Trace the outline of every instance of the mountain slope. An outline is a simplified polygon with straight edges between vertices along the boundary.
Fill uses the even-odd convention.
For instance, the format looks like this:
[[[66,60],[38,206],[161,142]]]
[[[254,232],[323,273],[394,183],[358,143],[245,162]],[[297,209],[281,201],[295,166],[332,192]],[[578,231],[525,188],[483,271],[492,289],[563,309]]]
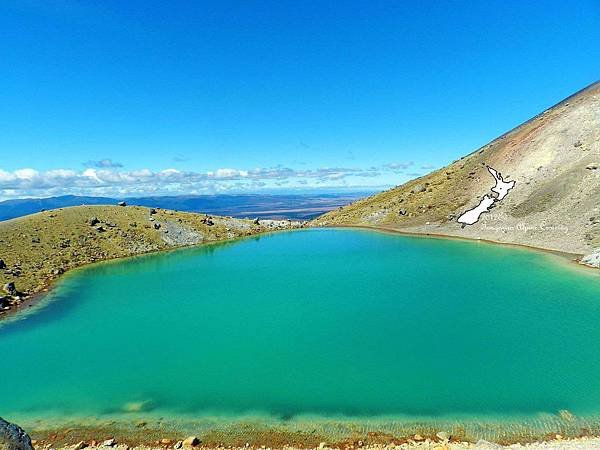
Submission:
[[[578,254],[589,254],[600,246],[600,82],[597,82],[470,154],[441,169],[397,187],[325,214],[314,220],[312,226],[358,225],[377,226],[411,232],[487,239],[500,242],[520,244]],[[483,214],[477,223],[463,228],[455,219],[467,210],[477,206],[482,197],[494,186],[494,180],[486,168],[486,164],[498,170],[507,181],[516,180],[516,187],[489,212]]]

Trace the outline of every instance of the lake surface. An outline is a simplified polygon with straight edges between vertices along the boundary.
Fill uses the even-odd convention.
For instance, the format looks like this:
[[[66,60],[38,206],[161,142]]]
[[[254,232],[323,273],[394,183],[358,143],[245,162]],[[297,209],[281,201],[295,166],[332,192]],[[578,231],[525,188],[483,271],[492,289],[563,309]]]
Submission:
[[[480,417],[552,415],[563,409],[582,415],[600,414],[600,277],[558,263],[555,257],[531,251],[479,243],[408,237],[361,230],[326,229],[290,232],[92,266],[69,274],[52,293],[47,304],[27,317],[0,325],[2,390],[0,415],[47,417],[146,413],[173,416],[262,414],[284,419],[305,414],[324,416]]]

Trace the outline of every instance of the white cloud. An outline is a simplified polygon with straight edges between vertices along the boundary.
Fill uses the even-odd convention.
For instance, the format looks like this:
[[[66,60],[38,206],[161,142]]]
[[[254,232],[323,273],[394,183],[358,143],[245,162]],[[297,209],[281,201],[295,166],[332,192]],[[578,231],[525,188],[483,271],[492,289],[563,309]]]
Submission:
[[[131,176],[136,177],[150,177],[154,174],[148,169],[143,169],[141,170],[135,170],[131,172],[130,171]]]
[[[76,176],[76,172],[72,170],[64,169],[58,169],[54,170],[50,170],[46,172],[46,175],[51,178],[70,178]]]
[[[14,174],[10,173],[0,169],[0,183],[6,183],[10,181],[14,180],[15,176]]]
[[[83,177],[88,178],[95,180],[99,183],[102,183],[102,181],[98,178],[97,173],[98,172],[94,169],[86,169],[82,174]]]
[[[410,167],[414,163],[390,163],[378,167],[362,168],[330,167],[311,169],[295,169],[283,166],[250,169],[222,168],[207,172],[182,171],[171,168],[155,171],[145,168],[128,171],[111,168],[87,168],[81,171],[60,168],[41,172],[31,168],[18,169],[11,172],[0,169],[0,198],[38,197],[69,194],[83,195],[122,196],[227,192],[228,191],[249,191],[286,185],[290,187],[325,186],[364,186],[366,181],[376,179],[387,174],[396,182],[400,167]]]
[[[215,176],[218,178],[228,178],[230,179],[242,177],[246,177],[248,176],[248,172],[243,170],[239,170],[230,168],[221,168],[216,171]]]
[[[27,180],[31,180],[37,177],[39,174],[36,170],[29,168],[25,168],[23,169],[15,170],[14,173],[15,177],[19,179]]]

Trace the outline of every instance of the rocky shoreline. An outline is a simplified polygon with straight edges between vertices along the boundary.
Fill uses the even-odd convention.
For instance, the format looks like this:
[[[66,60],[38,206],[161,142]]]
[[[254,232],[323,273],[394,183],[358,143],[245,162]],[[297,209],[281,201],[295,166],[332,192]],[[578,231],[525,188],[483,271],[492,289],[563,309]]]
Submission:
[[[420,235],[432,237],[461,238],[507,245],[513,245],[560,254],[587,267],[600,268],[600,248],[588,253],[578,253],[554,246],[546,248],[542,245],[466,234],[462,236],[443,227],[436,228],[434,223],[410,228],[400,227],[394,224],[329,222],[327,214],[311,222],[279,220],[238,219],[141,207],[129,206],[121,203],[117,206],[81,206],[48,211],[7,221],[0,222],[0,320],[32,305],[39,294],[46,292],[54,282],[68,270],[97,262],[213,242],[220,242],[272,231],[301,228],[308,226],[323,226],[360,227],[411,235]]]
[[[175,249],[190,246],[229,241],[245,237],[269,232],[301,228],[305,226],[304,221],[240,219],[133,206],[122,204],[115,206],[82,206],[46,211],[12,220],[0,222],[0,320],[25,309],[35,303],[39,296],[48,291],[55,281],[69,270],[98,262]]]
[[[411,449],[432,450],[499,450],[503,449],[526,450],[548,449],[561,450],[600,449],[600,438],[589,438],[566,439],[560,439],[523,444],[511,444],[506,446],[483,440],[474,443],[464,442],[452,442],[446,439],[414,441],[397,444],[383,444],[348,446],[330,446],[324,443],[315,447],[289,446],[279,447],[284,450],[352,450],[356,449],[371,450],[407,450]],[[116,444],[112,438],[101,443],[92,442],[93,446],[83,442],[65,447],[59,447],[55,450],[82,450],[86,448],[90,450],[164,450],[170,448],[188,450],[194,449],[201,450],[274,450],[278,447],[262,446],[258,447],[252,446],[243,446],[239,447],[233,446],[205,447],[200,444],[193,446],[187,443],[196,438],[188,437],[184,441],[180,440],[173,444],[171,439],[163,439],[150,446],[144,445],[131,447],[125,444]],[[33,449],[49,449],[54,447],[45,446],[41,447],[34,444]]]
[[[0,450],[53,450],[57,449],[72,450],[206,450],[210,449],[229,450],[270,450],[274,449],[297,450],[311,449],[318,450],[405,450],[413,449],[440,450],[479,449],[483,450],[518,449],[585,449],[600,448],[600,438],[591,436],[565,438],[559,434],[550,434],[536,441],[507,443],[498,443],[483,439],[470,441],[463,436],[453,434],[445,431],[431,432],[427,434],[416,434],[403,438],[397,438],[387,434],[368,433],[364,438],[357,433],[354,437],[338,442],[317,441],[319,436],[304,435],[304,442],[301,436],[285,436],[279,442],[267,434],[258,434],[254,436],[246,430],[247,443],[237,442],[232,443],[216,442],[214,436],[203,437],[199,435],[179,436],[168,435],[162,436],[153,432],[132,433],[124,438],[115,438],[105,429],[94,438],[88,435],[95,431],[87,430],[88,436],[84,438],[72,429],[51,432],[33,440],[23,429],[0,418]],[[284,440],[290,438],[289,444]]]

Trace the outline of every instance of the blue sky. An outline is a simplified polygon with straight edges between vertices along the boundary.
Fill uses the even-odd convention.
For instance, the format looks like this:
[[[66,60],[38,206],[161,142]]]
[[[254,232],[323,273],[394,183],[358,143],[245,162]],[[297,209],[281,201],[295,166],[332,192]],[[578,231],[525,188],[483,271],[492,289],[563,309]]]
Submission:
[[[238,1],[136,1],[7,0],[0,3],[0,65],[1,71],[0,142],[0,198],[76,193],[94,194],[191,193],[393,186],[463,156],[551,105],[600,78],[600,4],[597,0],[561,1]]]

